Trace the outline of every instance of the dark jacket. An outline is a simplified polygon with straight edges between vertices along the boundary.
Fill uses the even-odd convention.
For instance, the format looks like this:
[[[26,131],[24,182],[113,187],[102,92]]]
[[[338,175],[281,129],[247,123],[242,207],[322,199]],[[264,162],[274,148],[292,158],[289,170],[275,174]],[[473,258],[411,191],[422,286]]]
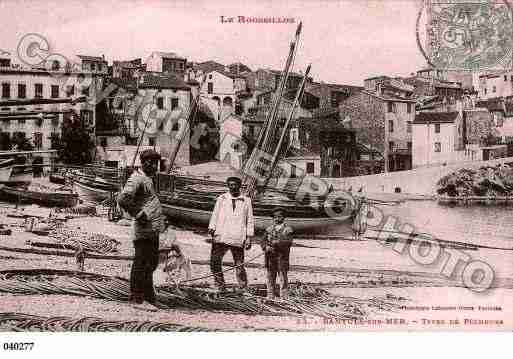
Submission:
[[[148,221],[144,221],[134,220],[134,240],[142,239],[148,236],[153,236],[161,232],[164,226],[164,221],[161,204],[154,188],[151,178],[145,175],[142,171],[138,170],[133,173],[128,180],[123,189],[118,197],[118,202],[121,208],[128,212],[132,217],[136,217],[142,210],[146,215]]]

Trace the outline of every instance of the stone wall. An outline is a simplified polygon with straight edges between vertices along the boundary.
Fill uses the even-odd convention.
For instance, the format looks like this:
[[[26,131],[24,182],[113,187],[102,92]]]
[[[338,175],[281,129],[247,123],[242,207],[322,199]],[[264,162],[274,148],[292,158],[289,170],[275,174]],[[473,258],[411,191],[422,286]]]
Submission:
[[[352,96],[339,105],[340,114],[340,118],[345,119],[348,115],[352,121],[352,128],[356,130],[356,136],[357,142],[371,145],[372,147],[382,151],[384,150],[385,132],[385,103],[370,95],[363,92]]]

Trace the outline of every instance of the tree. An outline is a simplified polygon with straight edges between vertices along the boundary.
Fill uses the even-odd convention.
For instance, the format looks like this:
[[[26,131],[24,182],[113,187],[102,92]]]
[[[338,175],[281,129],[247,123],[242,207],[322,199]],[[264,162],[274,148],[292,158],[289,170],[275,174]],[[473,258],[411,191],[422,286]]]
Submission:
[[[12,144],[14,148],[14,150],[21,151],[30,151],[34,150],[34,146],[31,142],[26,136],[24,132],[15,132],[13,137]]]
[[[73,113],[70,117],[65,119],[62,123],[61,128],[61,142],[58,151],[60,160],[67,164],[74,164],[78,165],[92,162],[92,150],[94,147],[94,142],[80,117]]]

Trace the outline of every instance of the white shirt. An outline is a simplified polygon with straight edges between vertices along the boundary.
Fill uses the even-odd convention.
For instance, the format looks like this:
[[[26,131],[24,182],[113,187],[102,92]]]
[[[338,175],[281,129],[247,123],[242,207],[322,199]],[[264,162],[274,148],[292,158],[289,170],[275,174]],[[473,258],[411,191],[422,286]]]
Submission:
[[[209,224],[209,229],[215,230],[215,241],[230,245],[241,247],[248,236],[254,236],[254,220],[251,199],[241,194],[239,197],[234,197],[228,192],[218,196]],[[233,207],[233,201],[235,201],[235,210]]]

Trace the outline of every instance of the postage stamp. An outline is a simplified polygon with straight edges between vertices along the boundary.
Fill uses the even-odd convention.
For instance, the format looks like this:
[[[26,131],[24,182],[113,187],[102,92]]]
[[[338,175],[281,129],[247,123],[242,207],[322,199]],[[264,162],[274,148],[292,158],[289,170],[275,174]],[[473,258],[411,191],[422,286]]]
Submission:
[[[488,1],[490,0],[473,1],[457,0],[453,1],[441,0],[425,1],[426,21],[426,51],[422,51],[428,62],[434,67],[449,70],[466,70],[470,71],[483,70],[506,70],[512,68],[513,29],[511,4],[508,0]]]

